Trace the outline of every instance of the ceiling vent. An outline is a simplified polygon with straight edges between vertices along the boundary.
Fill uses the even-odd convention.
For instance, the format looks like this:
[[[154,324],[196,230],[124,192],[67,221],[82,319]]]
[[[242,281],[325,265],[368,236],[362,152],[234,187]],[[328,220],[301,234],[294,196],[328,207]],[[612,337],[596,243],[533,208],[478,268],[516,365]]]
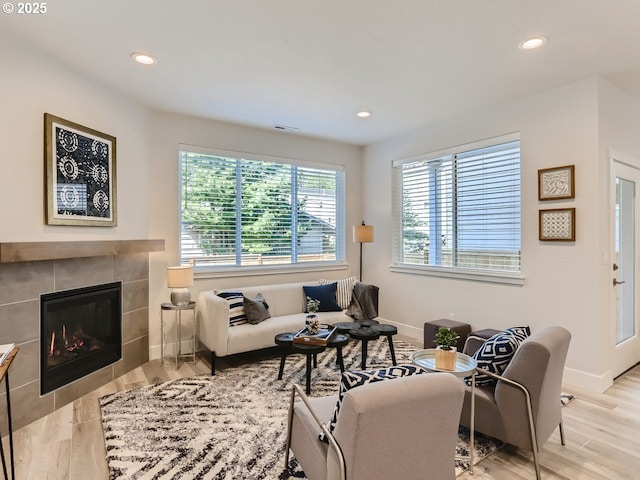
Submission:
[[[294,132],[299,132],[300,130],[300,128],[277,124],[272,126],[272,128],[280,131]]]

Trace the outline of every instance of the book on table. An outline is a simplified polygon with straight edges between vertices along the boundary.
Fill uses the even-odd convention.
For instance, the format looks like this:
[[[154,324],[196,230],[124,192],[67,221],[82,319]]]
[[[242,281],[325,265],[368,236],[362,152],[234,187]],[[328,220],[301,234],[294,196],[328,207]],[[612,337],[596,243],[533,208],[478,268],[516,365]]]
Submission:
[[[304,327],[294,336],[293,341],[294,344],[303,345],[326,346],[336,332],[336,327],[329,325],[324,325],[323,323],[317,333],[312,333],[308,327]]]
[[[0,365],[2,365],[5,361],[13,349],[15,345],[14,343],[9,343],[11,344],[6,344],[0,345]]]

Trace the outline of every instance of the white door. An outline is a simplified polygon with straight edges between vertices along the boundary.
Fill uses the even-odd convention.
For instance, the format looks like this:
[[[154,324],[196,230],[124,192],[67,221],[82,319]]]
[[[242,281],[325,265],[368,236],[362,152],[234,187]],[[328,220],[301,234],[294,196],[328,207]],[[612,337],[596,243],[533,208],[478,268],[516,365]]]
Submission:
[[[616,158],[613,162],[613,184],[612,188],[614,195],[614,252],[611,285],[616,301],[615,329],[613,351],[613,373],[614,377],[619,375],[640,361],[640,337],[638,281],[640,250],[640,161],[636,162],[626,158],[624,164]]]

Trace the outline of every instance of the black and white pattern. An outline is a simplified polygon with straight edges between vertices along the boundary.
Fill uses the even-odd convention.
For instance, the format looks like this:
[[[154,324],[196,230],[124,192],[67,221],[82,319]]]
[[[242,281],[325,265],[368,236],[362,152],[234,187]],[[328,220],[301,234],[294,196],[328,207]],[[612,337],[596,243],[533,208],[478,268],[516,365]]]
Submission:
[[[216,294],[227,301],[229,305],[229,323],[231,327],[249,323],[249,322],[244,310],[244,295],[240,292],[221,292]]]
[[[56,183],[56,215],[76,216],[107,219],[111,217],[111,184],[109,174],[111,167],[109,159],[111,145],[103,141],[60,126],[55,126]]]
[[[477,363],[478,368],[487,370],[493,373],[500,375],[504,372],[514,355],[519,346],[530,334],[530,328],[526,326],[509,328],[494,335],[484,342],[484,343],[473,356]],[[489,385],[493,383],[493,379],[487,375],[479,373],[476,376],[476,385]],[[467,379],[467,384],[470,384],[470,379]]]
[[[286,423],[291,385],[295,383],[304,384],[304,355],[291,355],[287,360],[282,381],[276,381],[279,364],[279,357],[221,371],[216,376],[204,375],[188,379],[183,379],[105,396],[100,399],[106,450],[111,480],[226,479],[256,479],[279,480],[305,479],[304,473],[293,458],[287,470],[283,469],[284,448],[286,437]],[[312,396],[331,395],[338,391],[340,372],[335,363],[335,351],[329,350],[318,356],[318,368],[312,372]],[[369,365],[373,370],[392,365],[386,339],[369,343]],[[360,344],[352,341],[343,351],[346,369],[357,370],[360,363]],[[497,449],[499,442],[477,435],[476,461]],[[408,363],[415,347],[396,340],[395,348],[399,363]],[[458,476],[468,466],[468,459],[460,458],[455,461]],[[468,450],[468,434],[466,444],[462,429],[457,452]]]

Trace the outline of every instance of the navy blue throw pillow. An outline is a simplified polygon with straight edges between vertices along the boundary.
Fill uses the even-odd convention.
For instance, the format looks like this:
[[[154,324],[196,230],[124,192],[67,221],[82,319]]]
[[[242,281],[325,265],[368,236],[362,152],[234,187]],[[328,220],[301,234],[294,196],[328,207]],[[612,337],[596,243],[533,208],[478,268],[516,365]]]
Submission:
[[[343,309],[338,305],[336,297],[337,283],[336,282],[325,285],[317,286],[303,286],[306,301],[306,297],[320,301],[318,311],[321,312],[340,311]]]

